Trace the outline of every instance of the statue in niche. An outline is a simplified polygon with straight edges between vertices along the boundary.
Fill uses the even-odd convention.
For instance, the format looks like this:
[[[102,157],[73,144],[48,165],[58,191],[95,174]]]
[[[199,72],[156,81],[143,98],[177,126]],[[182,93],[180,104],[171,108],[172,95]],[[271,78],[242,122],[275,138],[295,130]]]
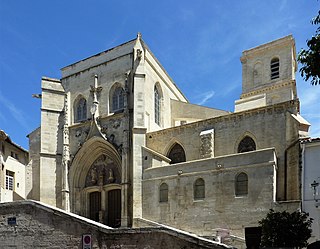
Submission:
[[[110,167],[108,170],[108,172],[109,176],[107,180],[107,183],[113,183],[115,181],[113,171]]]
[[[103,170],[101,170],[99,175],[99,179],[98,184],[99,186],[103,186],[104,184],[104,177]]]
[[[96,167],[93,167],[91,170],[90,175],[91,173],[91,182],[93,185],[97,183],[97,171]]]

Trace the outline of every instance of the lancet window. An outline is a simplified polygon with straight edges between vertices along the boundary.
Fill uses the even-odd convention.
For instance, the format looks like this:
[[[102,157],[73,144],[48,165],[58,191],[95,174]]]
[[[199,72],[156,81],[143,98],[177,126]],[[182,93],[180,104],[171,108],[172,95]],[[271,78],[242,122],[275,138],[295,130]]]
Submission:
[[[112,98],[112,112],[114,112],[122,110],[124,107],[124,91],[122,87],[117,87],[114,92]]]
[[[77,102],[75,109],[75,121],[78,122],[82,121],[87,119],[87,103],[85,98],[80,98]]]
[[[155,86],[154,91],[154,105],[155,119],[155,123],[159,125],[160,125],[160,100],[161,98],[159,90],[157,87],[158,86]]]

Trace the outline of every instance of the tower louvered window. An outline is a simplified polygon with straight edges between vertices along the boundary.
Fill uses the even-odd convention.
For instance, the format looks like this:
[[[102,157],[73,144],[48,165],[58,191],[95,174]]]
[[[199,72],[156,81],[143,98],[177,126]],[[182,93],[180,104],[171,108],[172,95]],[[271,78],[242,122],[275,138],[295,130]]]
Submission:
[[[280,72],[280,63],[278,58],[275,58],[271,60],[270,69],[271,67],[271,80],[278,78],[279,78]]]

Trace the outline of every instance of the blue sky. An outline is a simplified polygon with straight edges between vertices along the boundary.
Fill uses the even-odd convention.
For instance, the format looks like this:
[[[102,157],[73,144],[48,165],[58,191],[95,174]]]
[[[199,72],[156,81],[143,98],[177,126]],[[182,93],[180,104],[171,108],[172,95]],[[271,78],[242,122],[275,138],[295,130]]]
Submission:
[[[297,51],[306,46],[306,40],[315,33],[316,27],[310,24],[311,18],[315,16],[320,7],[320,2],[315,0],[242,0],[219,1],[215,0],[170,0],[153,1],[131,0],[124,1],[116,0],[67,0],[44,1],[40,0],[0,0],[0,128],[8,134],[14,142],[28,149],[28,140],[25,136],[40,125],[40,100],[32,98],[32,94],[41,92],[41,76],[61,78],[60,68],[135,38],[137,33],[141,31],[143,39],[176,83],[184,93],[190,102],[216,108],[234,111],[234,101],[240,97],[242,79],[240,58],[242,51],[287,35],[292,34],[296,41]],[[310,134],[314,137],[320,137],[320,113],[319,109],[320,93],[320,86],[312,86],[301,79],[299,72],[297,72],[298,95],[301,102],[301,113],[312,125]]]

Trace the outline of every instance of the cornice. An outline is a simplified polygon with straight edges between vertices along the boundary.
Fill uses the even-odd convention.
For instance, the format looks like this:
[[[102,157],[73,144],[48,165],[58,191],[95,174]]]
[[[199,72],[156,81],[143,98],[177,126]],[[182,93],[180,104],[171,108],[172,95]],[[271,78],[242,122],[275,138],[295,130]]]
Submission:
[[[277,48],[283,47],[288,45],[292,45],[293,49],[295,49],[294,40],[293,36],[292,35],[288,35],[279,39],[266,43],[250,49],[246,50],[244,50],[242,54],[241,61],[245,59],[243,58],[252,58],[252,57],[265,52],[266,51],[270,49],[270,47],[279,47]]]
[[[237,121],[247,117],[253,116],[259,114],[279,112],[279,110],[289,110],[290,108],[299,107],[299,99],[294,99],[296,100],[292,100],[267,106],[261,107],[256,108],[228,114],[217,117],[202,120],[187,124],[181,126],[171,127],[169,128],[147,133],[147,137],[151,137],[154,135],[164,135],[172,132],[195,128],[202,126],[205,127],[209,124],[215,124],[223,122],[227,122],[231,120]]]
[[[281,82],[267,86],[266,86],[262,88],[256,89],[247,93],[245,93],[241,94],[240,99],[248,97],[255,95],[256,95],[268,92],[268,91],[273,90],[279,89],[288,86],[296,86],[296,81],[294,80],[288,80],[290,81]]]

